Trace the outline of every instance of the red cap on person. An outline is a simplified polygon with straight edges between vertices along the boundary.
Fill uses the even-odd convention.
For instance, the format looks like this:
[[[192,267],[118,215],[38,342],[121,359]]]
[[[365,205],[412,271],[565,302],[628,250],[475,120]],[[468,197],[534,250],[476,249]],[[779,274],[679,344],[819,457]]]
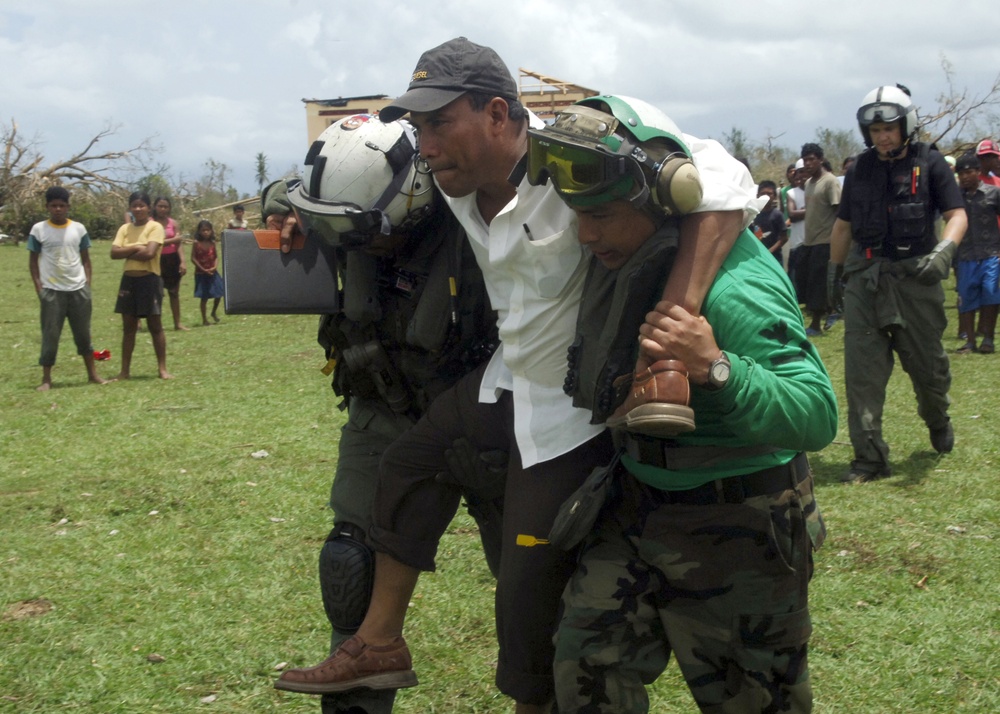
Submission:
[[[1000,149],[995,141],[987,139],[980,142],[977,146],[976,151],[976,155],[979,156],[992,154],[993,155],[1000,155]]]

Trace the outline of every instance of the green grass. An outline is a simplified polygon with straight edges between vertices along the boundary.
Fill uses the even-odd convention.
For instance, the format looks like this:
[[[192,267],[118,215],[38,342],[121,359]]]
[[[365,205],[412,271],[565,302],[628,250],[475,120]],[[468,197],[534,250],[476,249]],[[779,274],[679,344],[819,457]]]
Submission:
[[[341,414],[322,367],[313,317],[225,316],[220,325],[168,333],[168,367],[177,379],[158,381],[148,332],[139,335],[130,382],[90,386],[66,328],[51,392],[38,393],[38,315],[24,248],[0,247],[0,342],[5,348],[0,380],[0,712],[317,712],[318,699],[272,690],[277,664],[308,665],[324,658],[329,639],[316,582],[316,555],[331,521],[325,503],[336,460]],[[836,442],[812,458],[829,538],[817,557],[812,602],[814,630],[811,661],[817,712],[983,712],[1000,710],[1000,574],[998,549],[998,356],[969,355],[953,359],[956,451],[942,458],[932,453],[905,374],[893,375],[885,431],[893,450],[894,478],[860,487],[836,482],[850,458],[845,419]],[[398,695],[398,712],[508,712],[513,708],[492,686],[496,658],[492,620],[493,587],[470,518],[460,515],[442,542],[437,573],[422,577],[408,617],[407,633],[422,684]],[[95,348],[112,350],[111,363],[97,363],[103,376],[117,374],[122,328],[112,308],[121,266],[108,260],[105,243],[94,246]],[[689,695],[672,666],[653,689],[653,711],[692,711]],[[842,325],[816,341],[842,395]],[[42,598],[52,603],[50,612],[14,620],[17,603]],[[184,317],[188,325],[197,323],[192,279],[182,282]]]

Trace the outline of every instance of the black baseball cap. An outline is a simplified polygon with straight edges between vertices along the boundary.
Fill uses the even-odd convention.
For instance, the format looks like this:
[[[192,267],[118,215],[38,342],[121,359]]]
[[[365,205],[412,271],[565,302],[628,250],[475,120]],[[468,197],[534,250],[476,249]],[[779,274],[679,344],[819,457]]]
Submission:
[[[428,112],[437,110],[468,92],[480,92],[508,99],[517,99],[518,93],[516,83],[505,64],[493,49],[470,42],[466,37],[459,37],[424,52],[419,59],[406,92],[380,111],[379,116],[384,123],[394,121],[409,112]]]
[[[978,171],[980,170],[979,158],[971,152],[967,152],[959,157],[956,161],[955,170],[960,171],[968,169],[974,169]]]

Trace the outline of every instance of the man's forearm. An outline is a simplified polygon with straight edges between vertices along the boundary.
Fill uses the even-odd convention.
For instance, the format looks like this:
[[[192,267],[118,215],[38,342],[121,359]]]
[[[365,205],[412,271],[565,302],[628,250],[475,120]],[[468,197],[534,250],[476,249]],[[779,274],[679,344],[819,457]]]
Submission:
[[[36,253],[31,253],[29,261],[29,270],[36,292],[41,292],[42,286],[40,275],[40,269],[38,263],[38,258]]]
[[[942,214],[945,222],[941,237],[942,240],[949,240],[956,244],[956,246],[960,244],[967,231],[968,225],[968,218],[965,209],[953,209]]]
[[[839,265],[843,265],[848,255],[852,239],[851,228],[851,224],[841,219],[837,218],[832,229],[830,247],[831,245],[830,262]]]
[[[663,293],[663,299],[680,305],[693,314],[699,314],[704,299],[718,272],[743,227],[743,211],[720,211],[689,214],[680,221],[680,246]]]

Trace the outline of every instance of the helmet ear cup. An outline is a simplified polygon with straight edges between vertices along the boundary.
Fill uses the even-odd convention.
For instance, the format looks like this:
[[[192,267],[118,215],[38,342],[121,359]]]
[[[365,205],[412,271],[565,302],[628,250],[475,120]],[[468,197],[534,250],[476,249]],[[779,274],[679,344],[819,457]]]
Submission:
[[[668,215],[685,215],[695,210],[702,201],[703,191],[698,171],[691,159],[678,154],[669,156],[662,163],[655,178],[654,202]]]

